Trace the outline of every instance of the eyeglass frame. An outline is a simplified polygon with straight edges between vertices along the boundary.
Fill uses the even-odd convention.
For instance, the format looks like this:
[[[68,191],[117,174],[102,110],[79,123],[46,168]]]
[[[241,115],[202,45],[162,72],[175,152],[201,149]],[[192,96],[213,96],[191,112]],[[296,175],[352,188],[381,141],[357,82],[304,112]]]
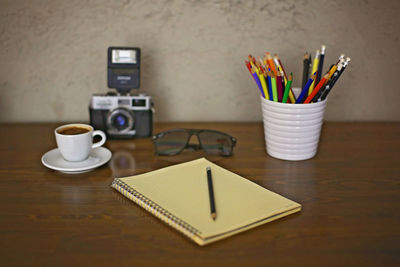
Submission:
[[[216,154],[223,156],[228,157],[232,155],[233,153],[233,149],[237,143],[237,139],[234,137],[226,133],[220,131],[208,129],[199,129],[179,128],[163,131],[152,136],[152,141],[155,148],[155,154],[163,156],[164,155],[169,156],[176,155],[182,152],[183,150],[188,149],[194,149],[195,151],[199,150],[203,150],[208,153],[202,146],[201,139],[199,136],[199,133],[204,132],[210,132],[217,133],[223,135],[227,137],[231,140],[232,143],[231,148],[231,152],[228,154]],[[183,148],[176,152],[172,153],[158,153],[157,144],[156,140],[171,132],[181,132],[179,131],[183,131],[188,133],[188,135],[185,146],[183,146]],[[199,144],[189,144],[190,139],[193,135],[197,136]]]

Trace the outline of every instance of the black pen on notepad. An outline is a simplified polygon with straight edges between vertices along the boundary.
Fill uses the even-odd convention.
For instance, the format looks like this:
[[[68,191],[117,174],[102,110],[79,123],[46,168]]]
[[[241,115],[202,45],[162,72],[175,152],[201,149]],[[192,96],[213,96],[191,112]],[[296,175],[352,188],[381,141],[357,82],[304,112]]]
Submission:
[[[215,203],[213,186],[212,179],[211,168],[209,167],[206,168],[207,176],[208,186],[210,205],[210,210],[212,219],[215,220],[217,216],[216,212]]]

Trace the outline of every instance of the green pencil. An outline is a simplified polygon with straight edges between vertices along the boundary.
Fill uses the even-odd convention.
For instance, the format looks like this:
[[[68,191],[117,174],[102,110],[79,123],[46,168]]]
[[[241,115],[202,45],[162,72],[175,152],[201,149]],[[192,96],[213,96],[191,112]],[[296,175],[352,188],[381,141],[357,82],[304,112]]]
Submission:
[[[293,77],[292,73],[291,73],[287,82],[284,93],[282,100],[282,103],[286,103],[288,98],[289,93],[291,86]]]
[[[270,72],[271,74],[272,91],[273,95],[273,100],[274,102],[278,102],[278,95],[277,91],[276,76],[272,73],[274,72]]]

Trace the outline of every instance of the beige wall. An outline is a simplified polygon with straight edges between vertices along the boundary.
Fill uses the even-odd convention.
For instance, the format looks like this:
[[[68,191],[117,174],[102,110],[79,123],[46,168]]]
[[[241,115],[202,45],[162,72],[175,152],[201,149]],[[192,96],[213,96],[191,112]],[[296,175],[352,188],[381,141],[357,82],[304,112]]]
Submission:
[[[0,0],[0,122],[11,121],[88,121],[88,103],[92,93],[106,93],[106,50],[108,46],[138,46],[142,48],[142,91],[153,96],[157,112],[154,118],[159,121],[203,121],[207,120],[230,121],[250,121],[261,120],[261,115],[258,91],[243,63],[248,53],[259,56],[266,52],[279,53],[287,71],[294,73],[294,86],[301,82],[302,58],[305,51],[314,52],[322,43],[327,46],[326,66],[334,62],[340,54],[344,53],[352,58],[350,65],[331,93],[326,114],[326,120],[399,120],[400,89],[397,82],[400,63],[399,48],[400,18],[400,1],[375,0],[371,1],[335,0],[310,1],[306,0],[292,1],[224,1],[220,0],[206,1],[128,1],[26,1]]]

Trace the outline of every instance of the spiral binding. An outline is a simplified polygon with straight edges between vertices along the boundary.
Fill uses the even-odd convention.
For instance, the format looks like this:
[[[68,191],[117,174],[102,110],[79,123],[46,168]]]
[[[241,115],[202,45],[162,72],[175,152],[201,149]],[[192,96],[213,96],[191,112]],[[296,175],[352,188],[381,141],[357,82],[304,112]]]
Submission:
[[[118,178],[115,178],[113,181],[111,186],[116,189],[126,197],[133,201],[141,207],[143,208],[172,227],[181,232],[188,237],[192,239],[197,239],[201,232],[184,221],[174,215],[167,210],[163,208],[140,193],[122,181]]]

